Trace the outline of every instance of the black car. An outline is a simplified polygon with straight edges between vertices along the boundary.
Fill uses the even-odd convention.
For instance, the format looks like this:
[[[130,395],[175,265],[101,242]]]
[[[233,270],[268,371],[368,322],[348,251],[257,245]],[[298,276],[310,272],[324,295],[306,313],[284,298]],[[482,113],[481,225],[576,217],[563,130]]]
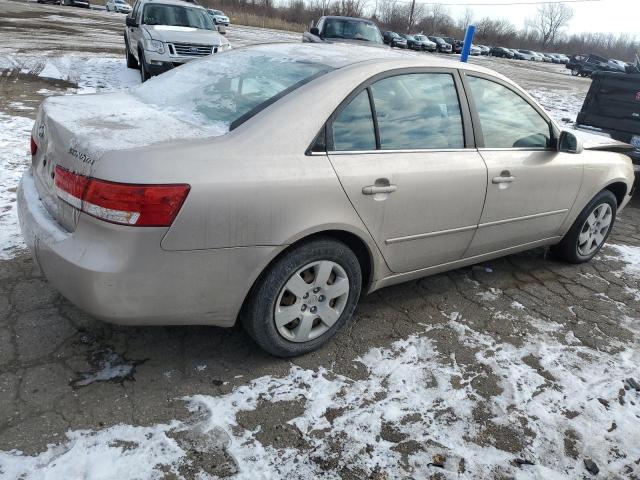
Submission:
[[[369,20],[355,17],[335,16],[323,16],[318,20],[317,24],[308,31],[303,33],[302,41],[313,43],[338,43],[365,44],[369,46],[373,46],[384,47],[383,38],[376,24]]]
[[[44,4],[48,3],[55,4],[61,4],[61,0],[37,0],[37,3]]]
[[[444,41],[452,45],[453,52],[456,53],[461,53],[463,49],[464,42],[460,40],[457,40],[451,37],[442,37]]]
[[[405,34],[400,34],[400,36],[406,40],[407,44],[407,48],[413,50],[420,51],[423,49],[422,46],[422,42],[416,39],[413,35]]]
[[[392,47],[407,49],[408,45],[407,39],[403,37],[397,33],[392,31],[386,31],[382,33],[384,43]]]
[[[635,148],[630,152],[625,152],[630,156],[634,163],[640,165],[640,74],[626,74],[599,71],[592,74],[592,82],[580,112],[577,117],[576,128],[585,129],[592,133],[600,133],[622,142],[630,144]]]
[[[504,47],[492,47],[490,50],[489,55],[496,57],[498,57],[512,59],[514,58],[514,53],[510,50]]]
[[[603,71],[606,72],[625,72],[625,68],[620,66],[619,64],[608,59],[594,54],[576,54],[571,56],[568,63],[565,64],[566,68],[570,70],[572,75],[577,76],[589,77],[595,72]]]
[[[436,50],[441,53],[452,53],[452,45],[448,43],[443,39],[441,37],[435,36],[428,36],[428,39],[435,43],[436,43]]]

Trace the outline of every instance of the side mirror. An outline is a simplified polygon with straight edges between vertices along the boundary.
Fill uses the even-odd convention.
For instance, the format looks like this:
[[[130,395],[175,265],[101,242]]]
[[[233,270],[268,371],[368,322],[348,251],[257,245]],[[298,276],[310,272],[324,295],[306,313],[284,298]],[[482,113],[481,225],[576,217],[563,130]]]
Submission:
[[[320,35],[319,29],[316,27],[312,27],[310,30],[310,32],[311,34],[319,37]]]
[[[562,131],[558,140],[557,149],[560,152],[570,153],[577,154],[582,153],[583,149],[583,145],[581,140],[573,133],[565,130],[566,131]]]
[[[127,27],[136,27],[137,25],[137,24],[134,18],[132,17],[127,16],[125,22]]]

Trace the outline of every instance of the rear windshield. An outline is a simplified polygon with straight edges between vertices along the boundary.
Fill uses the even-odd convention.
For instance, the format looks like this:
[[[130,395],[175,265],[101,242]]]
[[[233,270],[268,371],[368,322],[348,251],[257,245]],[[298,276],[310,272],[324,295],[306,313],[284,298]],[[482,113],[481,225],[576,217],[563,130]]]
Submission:
[[[197,124],[214,130],[216,134],[223,134],[237,126],[264,108],[307,82],[334,69],[328,65],[298,58],[290,58],[282,54],[251,50],[235,50],[193,61],[152,79],[134,89],[132,93],[143,102],[156,106],[169,114],[188,122]]]

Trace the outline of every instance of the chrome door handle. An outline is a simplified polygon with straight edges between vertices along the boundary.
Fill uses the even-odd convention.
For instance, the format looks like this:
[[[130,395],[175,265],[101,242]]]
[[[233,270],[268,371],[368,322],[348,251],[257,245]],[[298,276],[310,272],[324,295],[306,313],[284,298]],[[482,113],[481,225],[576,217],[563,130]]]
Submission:
[[[510,183],[516,180],[514,176],[497,176],[492,178],[492,184]]]
[[[374,185],[370,185],[372,186],[367,186],[362,188],[362,193],[365,195],[372,195],[380,193],[392,193],[396,191],[398,187],[395,185],[380,186]]]

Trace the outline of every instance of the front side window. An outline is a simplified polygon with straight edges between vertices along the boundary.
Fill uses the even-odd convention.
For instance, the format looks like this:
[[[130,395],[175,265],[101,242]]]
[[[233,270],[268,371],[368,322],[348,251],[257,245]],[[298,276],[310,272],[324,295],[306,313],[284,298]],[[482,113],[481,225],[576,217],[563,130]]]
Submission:
[[[547,148],[550,143],[550,125],[532,106],[519,95],[510,89],[495,82],[481,78],[469,76],[467,77],[480,121],[483,135],[485,148]]]
[[[188,27],[207,30],[214,30],[213,24],[208,16],[203,9],[164,4],[148,4],[144,7],[142,24],[149,25],[177,26],[184,27]]]
[[[379,130],[380,146],[382,150],[405,149],[437,149],[464,148],[464,139],[461,112],[454,81],[452,75],[441,73],[421,73],[394,76],[380,80],[371,86]]]
[[[333,122],[333,149],[336,151],[363,151],[376,149],[376,143],[374,126],[371,108],[367,90],[363,90],[340,112]]]

